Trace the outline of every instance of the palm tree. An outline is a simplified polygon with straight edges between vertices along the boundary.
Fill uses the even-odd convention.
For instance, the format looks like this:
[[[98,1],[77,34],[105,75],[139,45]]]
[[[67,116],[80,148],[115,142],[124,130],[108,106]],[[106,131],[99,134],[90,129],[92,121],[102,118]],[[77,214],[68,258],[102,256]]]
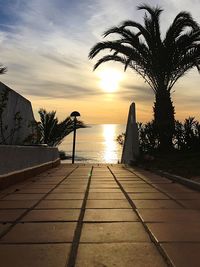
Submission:
[[[73,122],[70,117],[68,117],[59,123],[58,120],[56,116],[56,111],[47,112],[45,109],[40,109],[39,112],[40,118],[40,122],[38,125],[41,138],[40,142],[48,145],[49,146],[56,146],[60,144],[64,138],[74,130],[74,126]],[[79,121],[76,122],[76,127],[77,129],[86,127],[83,122]]]
[[[167,31],[165,38],[161,38],[159,19],[162,9],[143,4],[138,6],[138,10],[145,10],[144,22],[144,26],[134,21],[123,21],[119,27],[114,27],[106,31],[102,36],[106,37],[111,34],[118,34],[119,38],[111,41],[99,42],[92,48],[89,54],[89,58],[92,59],[102,50],[109,49],[109,53],[98,60],[94,67],[94,71],[101,63],[112,61],[121,62],[124,66],[124,71],[129,67],[136,71],[148,84],[153,91],[155,97],[155,101],[153,109],[154,113],[154,122],[157,128],[159,134],[160,146],[162,150],[168,150],[172,148],[172,138],[174,131],[174,115],[175,113],[173,103],[171,99],[171,92],[172,88],[178,79],[182,77],[189,70],[196,66],[200,72],[200,27],[188,12],[180,12],[176,17]]]

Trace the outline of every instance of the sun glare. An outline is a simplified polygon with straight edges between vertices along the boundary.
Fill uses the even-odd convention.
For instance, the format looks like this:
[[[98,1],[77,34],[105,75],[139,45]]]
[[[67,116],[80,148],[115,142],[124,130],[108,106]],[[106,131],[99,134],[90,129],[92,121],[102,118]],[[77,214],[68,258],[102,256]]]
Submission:
[[[101,89],[105,92],[110,93],[114,92],[118,90],[119,84],[122,79],[122,73],[116,70],[112,69],[105,69],[99,72],[100,84]]]
[[[116,125],[110,124],[104,124],[103,127],[104,146],[104,161],[107,162],[111,162],[116,163],[118,160],[118,156],[116,152],[117,150],[117,143],[115,139],[116,139]]]

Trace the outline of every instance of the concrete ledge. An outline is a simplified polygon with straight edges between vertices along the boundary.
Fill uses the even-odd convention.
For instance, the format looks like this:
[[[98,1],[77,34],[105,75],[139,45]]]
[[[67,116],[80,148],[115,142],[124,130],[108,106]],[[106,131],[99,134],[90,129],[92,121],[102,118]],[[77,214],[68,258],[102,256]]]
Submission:
[[[34,176],[38,175],[38,174],[47,170],[51,168],[53,168],[59,165],[60,163],[60,159],[56,159],[55,161],[51,162],[49,162],[39,165],[29,168],[7,174],[3,175],[0,175],[0,190],[4,189],[9,186],[17,183],[27,179]]]
[[[194,190],[200,191],[200,183],[194,181],[177,175],[171,174],[167,172],[161,171],[157,171],[154,173],[156,173],[169,179],[175,181],[188,187]]]
[[[154,169],[147,170],[140,167],[134,167],[130,165],[125,165],[125,168],[129,169],[129,168],[134,171],[132,168],[139,170],[144,170],[161,176],[169,179],[176,182],[184,185],[194,190],[199,191],[200,191],[200,183],[197,182],[186,178],[184,177],[169,173],[164,171],[158,170],[152,170]]]

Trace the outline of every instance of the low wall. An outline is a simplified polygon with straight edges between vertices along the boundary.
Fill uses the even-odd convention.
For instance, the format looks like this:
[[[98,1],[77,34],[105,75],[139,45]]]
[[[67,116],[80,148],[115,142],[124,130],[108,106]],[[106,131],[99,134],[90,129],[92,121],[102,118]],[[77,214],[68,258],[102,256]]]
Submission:
[[[4,146],[0,146],[0,190],[10,185],[35,175],[43,171],[56,166],[60,163],[59,153],[57,148],[44,147],[40,146]]]

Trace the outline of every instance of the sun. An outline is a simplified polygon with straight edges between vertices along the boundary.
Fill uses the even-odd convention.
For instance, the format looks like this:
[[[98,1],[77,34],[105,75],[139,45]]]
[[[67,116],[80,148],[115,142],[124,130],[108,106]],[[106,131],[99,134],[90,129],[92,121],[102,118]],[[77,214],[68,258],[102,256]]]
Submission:
[[[100,71],[99,71],[98,75],[100,79],[100,85],[101,89],[105,92],[110,93],[117,91],[119,87],[119,84],[122,79],[122,73],[116,70],[112,69],[104,69]]]

